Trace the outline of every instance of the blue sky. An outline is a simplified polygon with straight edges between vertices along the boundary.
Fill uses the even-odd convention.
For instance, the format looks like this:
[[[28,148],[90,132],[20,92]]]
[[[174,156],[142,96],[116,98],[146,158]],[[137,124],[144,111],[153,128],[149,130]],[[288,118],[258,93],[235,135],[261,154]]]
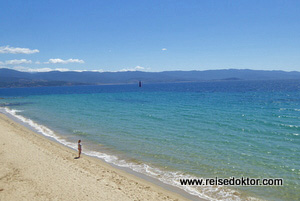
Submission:
[[[53,1],[16,1],[0,0],[0,67],[4,67],[26,71],[46,71],[50,69],[90,70],[109,71],[132,70],[156,71],[225,69],[230,68],[243,69],[300,71],[300,1],[278,1],[274,0],[254,1],[237,0],[231,1],[173,0],[99,1]]]

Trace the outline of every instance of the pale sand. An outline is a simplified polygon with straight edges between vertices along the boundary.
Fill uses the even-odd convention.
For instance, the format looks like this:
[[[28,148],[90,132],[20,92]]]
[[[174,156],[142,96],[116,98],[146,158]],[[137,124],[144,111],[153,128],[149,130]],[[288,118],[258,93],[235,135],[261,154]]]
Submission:
[[[177,193],[168,191],[161,187],[123,171],[115,168],[106,163],[94,158],[83,155],[80,159],[76,160],[77,152],[36,133],[0,114],[0,200],[6,201],[11,200],[17,201],[18,200],[118,200],[122,201],[131,200],[188,200]]]

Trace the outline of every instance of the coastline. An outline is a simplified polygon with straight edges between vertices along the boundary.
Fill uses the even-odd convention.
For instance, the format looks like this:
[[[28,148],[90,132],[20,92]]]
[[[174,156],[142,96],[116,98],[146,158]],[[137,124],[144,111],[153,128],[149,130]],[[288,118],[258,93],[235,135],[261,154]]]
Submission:
[[[79,160],[73,159],[78,155],[76,151],[36,133],[12,120],[4,114],[0,113],[0,131],[1,147],[0,152],[2,165],[0,167],[0,200],[21,200],[25,199],[36,200],[62,199],[63,200],[83,199],[96,200],[187,200],[204,200],[194,196],[188,197],[173,191],[166,186],[154,184],[155,181],[149,182],[147,178],[141,178],[119,168],[114,167],[98,159],[84,155]]]

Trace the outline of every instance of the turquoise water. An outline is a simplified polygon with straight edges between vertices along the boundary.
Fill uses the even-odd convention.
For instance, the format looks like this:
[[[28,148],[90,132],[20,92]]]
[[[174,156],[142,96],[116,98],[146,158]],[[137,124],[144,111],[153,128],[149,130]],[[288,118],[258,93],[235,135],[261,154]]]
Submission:
[[[252,82],[214,82],[171,84],[160,84],[144,85],[141,89],[134,85],[31,88],[15,89],[0,89],[0,97],[6,98],[0,100],[2,108],[6,107],[12,113],[32,120],[39,125],[43,125],[55,132],[58,140],[69,146],[74,147],[77,139],[81,139],[87,154],[96,156],[121,166],[125,166],[157,178],[164,182],[178,186],[178,179],[187,177],[206,178],[216,177],[227,178],[232,176],[237,177],[270,178],[284,178],[284,186],[276,187],[184,187],[188,192],[205,198],[223,200],[241,200],[255,198],[270,200],[299,200],[300,162],[300,81],[254,81]]]

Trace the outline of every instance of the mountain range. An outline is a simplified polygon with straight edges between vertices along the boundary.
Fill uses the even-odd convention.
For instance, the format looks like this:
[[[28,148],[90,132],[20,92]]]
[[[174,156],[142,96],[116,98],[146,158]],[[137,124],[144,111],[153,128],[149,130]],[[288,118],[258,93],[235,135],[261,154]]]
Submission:
[[[0,68],[0,87],[21,87],[44,86],[57,86],[80,85],[84,85],[119,84],[129,84],[136,83],[140,81],[144,83],[160,83],[183,82],[217,81],[228,80],[273,80],[300,79],[300,72],[296,71],[291,72],[281,71],[250,70],[244,69],[241,70],[237,69],[215,70],[197,71],[175,71],[153,72],[132,71],[120,72],[99,72],[85,71],[81,72],[69,71],[63,72],[59,71],[41,72],[23,72],[4,68]]]

